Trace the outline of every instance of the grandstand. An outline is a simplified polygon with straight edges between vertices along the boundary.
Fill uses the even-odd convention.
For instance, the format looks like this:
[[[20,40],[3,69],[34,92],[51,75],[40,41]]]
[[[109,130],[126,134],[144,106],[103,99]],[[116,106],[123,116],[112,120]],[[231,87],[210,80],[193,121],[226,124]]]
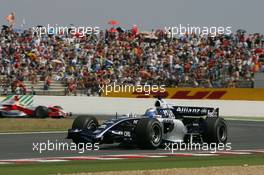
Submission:
[[[118,84],[149,84],[166,85],[166,87],[211,87],[215,88],[230,87],[253,88],[255,79],[254,74],[264,72],[264,39],[263,35],[257,33],[253,34],[249,34],[242,30],[230,35],[218,35],[214,37],[192,34],[188,34],[171,38],[162,30],[156,30],[152,32],[140,32],[132,30],[125,30],[119,27],[109,30],[103,31],[98,35],[87,35],[83,37],[76,35],[67,34],[39,36],[33,33],[31,29],[18,32],[11,27],[6,26],[2,28],[0,35],[1,40],[0,47],[0,94],[4,95],[12,93],[31,93],[39,95],[97,95],[98,86],[104,84],[110,84],[114,82]]]

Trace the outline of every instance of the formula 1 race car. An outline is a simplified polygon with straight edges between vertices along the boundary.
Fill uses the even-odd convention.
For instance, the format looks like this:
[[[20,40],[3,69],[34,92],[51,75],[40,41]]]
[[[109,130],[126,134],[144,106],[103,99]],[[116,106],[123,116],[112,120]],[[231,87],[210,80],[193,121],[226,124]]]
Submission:
[[[0,106],[0,117],[22,117],[43,118],[49,117],[54,118],[62,118],[70,116],[72,114],[66,112],[59,106],[47,106],[49,107],[43,106],[35,106],[37,107],[32,106],[33,100],[33,95],[20,95],[22,96],[16,95],[10,95],[5,98],[5,99],[1,101]]]
[[[227,131],[227,125],[224,119],[219,116],[219,108],[198,107],[176,106],[166,104],[164,100],[158,99],[155,104],[156,108],[148,109],[143,116],[138,116],[134,115],[117,117],[106,121],[100,125],[95,117],[89,116],[80,116],[75,119],[72,125],[72,128],[68,130],[68,139],[72,139],[74,143],[98,143],[102,144],[107,143],[125,143],[134,144],[141,148],[153,149],[160,147],[163,143],[170,142],[203,143],[226,143],[228,138]]]

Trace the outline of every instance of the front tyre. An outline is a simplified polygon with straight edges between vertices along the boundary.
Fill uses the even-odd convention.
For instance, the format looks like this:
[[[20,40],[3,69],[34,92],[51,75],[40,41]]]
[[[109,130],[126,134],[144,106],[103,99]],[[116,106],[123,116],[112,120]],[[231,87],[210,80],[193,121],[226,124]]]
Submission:
[[[99,124],[98,123],[97,119],[95,117],[91,116],[78,116],[74,121],[72,125],[72,129],[78,129],[82,130],[86,129],[94,131],[96,130]]]
[[[163,135],[162,131],[162,127],[160,123],[157,119],[153,119],[146,118],[139,120],[135,130],[137,143],[139,147],[144,148],[151,149],[155,149],[159,147],[161,145],[162,141],[162,135]]]
[[[72,125],[72,129],[87,130],[95,131],[98,127],[98,122],[96,118],[92,116],[78,116],[74,121]],[[73,141],[76,145],[80,143],[84,143],[84,141],[78,138],[74,138],[72,139]]]

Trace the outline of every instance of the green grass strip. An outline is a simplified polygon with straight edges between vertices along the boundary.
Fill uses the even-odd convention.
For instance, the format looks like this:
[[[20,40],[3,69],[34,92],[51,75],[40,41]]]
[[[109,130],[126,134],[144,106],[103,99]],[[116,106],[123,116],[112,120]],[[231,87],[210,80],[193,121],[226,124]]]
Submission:
[[[228,120],[232,120],[247,121],[264,121],[264,117],[255,117],[251,116],[253,117],[249,117],[235,116],[225,116],[224,119]]]
[[[172,168],[191,168],[198,167],[221,166],[242,166],[246,164],[249,165],[264,165],[264,155],[258,154],[260,155],[249,155],[227,156],[205,157],[175,157],[144,159],[117,160],[109,161],[111,160],[84,161],[75,161],[55,163],[40,163],[30,164],[8,165],[0,165],[0,170],[1,174],[10,175],[32,175],[36,174],[41,175],[63,173],[70,173],[91,172],[114,171],[137,170],[159,169]]]

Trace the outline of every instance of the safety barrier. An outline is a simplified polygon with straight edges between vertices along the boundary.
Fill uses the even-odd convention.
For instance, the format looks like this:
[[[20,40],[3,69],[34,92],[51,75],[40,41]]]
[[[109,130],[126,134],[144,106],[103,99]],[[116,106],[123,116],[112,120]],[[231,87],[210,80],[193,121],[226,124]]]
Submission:
[[[44,105],[48,106],[51,105],[57,105],[62,106],[65,110],[74,114],[79,114],[102,115],[102,116],[120,114],[127,114],[131,113],[138,114],[142,114],[149,108],[154,107],[155,99],[149,98],[150,99],[127,98],[112,98],[79,96],[34,96],[33,106]],[[220,107],[220,115],[225,116],[235,116],[260,117],[264,117],[264,112],[263,108],[264,104],[264,101],[249,101],[227,100],[210,100],[206,99],[202,100],[166,99],[167,102],[171,104],[186,106],[216,107]]]
[[[107,93],[103,93],[104,98],[105,97],[115,97],[136,98],[148,98],[159,97],[171,99],[200,99],[206,100],[210,99],[217,100],[241,100],[260,101],[264,101],[264,89],[260,88],[221,88],[217,89],[213,88],[166,88],[165,90],[161,91],[133,91],[122,91],[116,92],[112,91]]]

